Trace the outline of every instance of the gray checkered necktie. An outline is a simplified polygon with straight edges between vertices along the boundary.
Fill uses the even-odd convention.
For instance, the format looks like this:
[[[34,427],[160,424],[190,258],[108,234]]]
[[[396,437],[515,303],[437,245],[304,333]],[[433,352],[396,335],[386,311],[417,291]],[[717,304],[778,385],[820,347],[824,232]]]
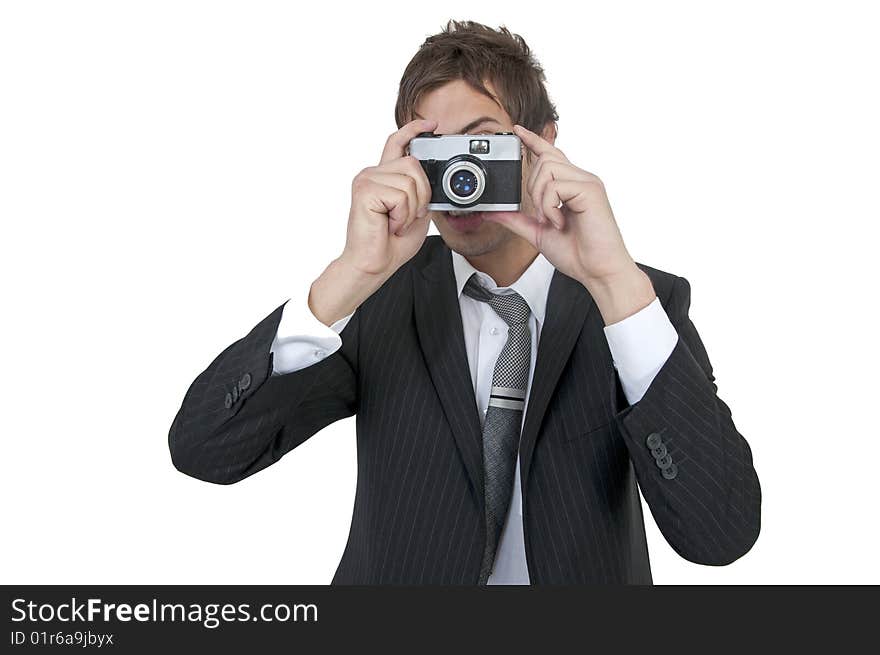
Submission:
[[[465,294],[479,301],[486,302],[509,326],[507,341],[495,364],[490,397],[483,427],[483,460],[484,466],[487,539],[481,567],[479,584],[485,585],[492,571],[498,543],[510,504],[515,477],[515,470],[531,361],[531,335],[528,323],[531,312],[529,305],[518,293],[495,294],[482,287],[475,272],[468,280],[463,290]]]

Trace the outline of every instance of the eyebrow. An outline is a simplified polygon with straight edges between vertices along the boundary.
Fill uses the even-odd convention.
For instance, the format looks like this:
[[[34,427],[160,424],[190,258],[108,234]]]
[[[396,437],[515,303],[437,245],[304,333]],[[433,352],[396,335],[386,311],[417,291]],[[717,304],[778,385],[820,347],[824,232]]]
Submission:
[[[453,133],[459,133],[463,134],[484,123],[489,122],[493,122],[500,125],[501,123],[496,119],[489,116],[482,116],[472,121],[457,132]],[[414,111],[414,116],[419,119],[423,119],[424,118]]]

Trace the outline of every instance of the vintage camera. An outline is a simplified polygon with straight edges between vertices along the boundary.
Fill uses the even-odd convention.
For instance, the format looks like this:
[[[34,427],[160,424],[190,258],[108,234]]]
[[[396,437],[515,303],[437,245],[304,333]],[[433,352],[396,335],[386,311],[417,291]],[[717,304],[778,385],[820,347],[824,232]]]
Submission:
[[[409,154],[419,160],[431,185],[432,194],[428,209],[439,211],[519,211],[521,199],[521,159],[522,149],[520,140],[514,133],[498,133],[490,135],[439,135],[430,132],[423,133],[412,139],[409,145]]]

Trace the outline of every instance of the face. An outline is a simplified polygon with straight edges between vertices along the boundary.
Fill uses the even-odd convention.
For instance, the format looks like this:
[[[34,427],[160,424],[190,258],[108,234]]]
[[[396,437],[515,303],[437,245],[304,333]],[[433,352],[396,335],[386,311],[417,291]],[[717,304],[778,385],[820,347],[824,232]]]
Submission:
[[[513,131],[513,120],[500,105],[462,80],[456,80],[425,94],[415,108],[415,118],[434,120],[438,123],[435,134],[489,134]],[[446,244],[452,249],[466,256],[478,256],[500,249],[509,241],[520,238],[500,224],[482,219],[480,212],[465,213],[458,217],[447,212],[433,211],[429,215]],[[531,200],[523,187],[521,209],[523,213],[534,215]],[[529,174],[529,162],[524,155],[522,177],[524,186]],[[486,84],[486,88],[495,94],[490,84]]]

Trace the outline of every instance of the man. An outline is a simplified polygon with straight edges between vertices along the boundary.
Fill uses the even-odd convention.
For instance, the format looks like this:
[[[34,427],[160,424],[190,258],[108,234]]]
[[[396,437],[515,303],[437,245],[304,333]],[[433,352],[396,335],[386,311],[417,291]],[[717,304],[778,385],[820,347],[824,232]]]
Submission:
[[[724,566],[748,552],[759,534],[761,493],[749,446],[734,426],[728,406],[717,395],[710,361],[688,313],[691,288],[685,279],[635,262],[624,245],[600,179],[572,164],[555,144],[557,113],[547,96],[543,72],[521,37],[470,22],[452,22],[439,34],[427,39],[402,76],[396,110],[397,131],[389,137],[378,165],[366,168],[354,178],[346,246],[312,285],[306,304],[284,303],[224,352],[193,382],[172,425],[168,439],[175,467],[194,477],[221,484],[235,483],[266,467],[335,420],[357,414],[358,481],[349,539],[333,584],[430,583],[467,584],[652,583],[639,486],[666,540],[684,559]],[[516,132],[525,147],[522,211],[456,215],[428,210],[430,185],[418,161],[406,154],[409,140],[422,132],[482,134]],[[441,236],[425,236],[432,221]]]

